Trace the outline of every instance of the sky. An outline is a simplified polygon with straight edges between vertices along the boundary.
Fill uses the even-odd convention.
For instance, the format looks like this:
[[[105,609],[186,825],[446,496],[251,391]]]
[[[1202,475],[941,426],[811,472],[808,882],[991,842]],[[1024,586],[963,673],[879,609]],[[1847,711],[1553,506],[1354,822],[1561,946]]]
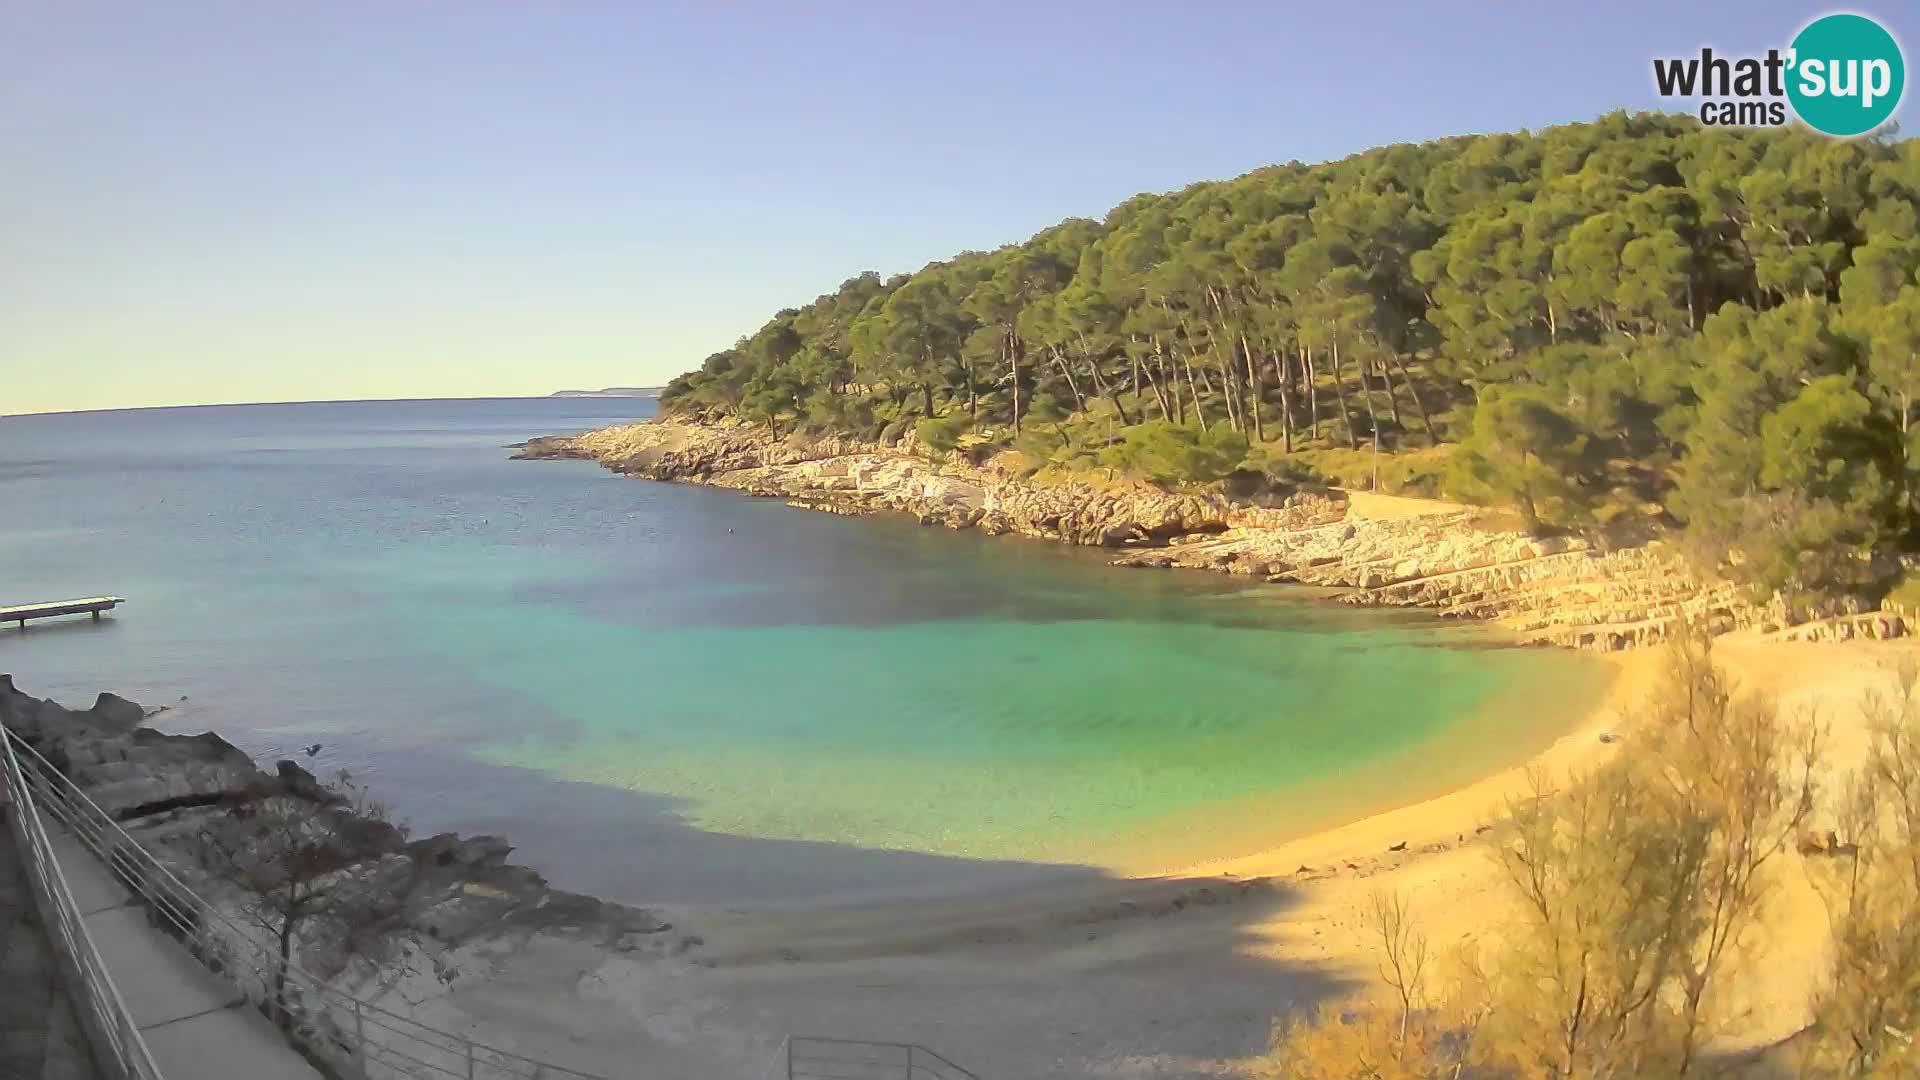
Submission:
[[[1760,53],[1831,9],[1873,15],[1905,43],[1920,42],[1920,11],[1904,1],[1836,8],[1808,3],[1175,3],[1114,0],[576,3],[563,0],[309,0],[305,3],[0,0],[0,413],[246,401],[542,395],[558,389],[660,384],[761,324],[777,308],[805,303],[863,269],[902,272],[961,250],[995,248],[1069,216],[1097,216],[1126,197],[1289,160],[1324,161],[1380,144],[1589,119],[1611,109],[1657,108],[1650,59],[1715,49]]]

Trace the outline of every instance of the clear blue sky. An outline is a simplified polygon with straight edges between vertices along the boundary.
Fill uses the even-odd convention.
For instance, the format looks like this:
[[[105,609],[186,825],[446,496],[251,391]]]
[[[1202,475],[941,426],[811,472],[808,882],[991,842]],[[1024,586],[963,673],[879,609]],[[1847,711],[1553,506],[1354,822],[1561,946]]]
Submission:
[[[1122,198],[1289,159],[1324,160],[1385,142],[1585,120],[1609,109],[1653,107],[1652,56],[1781,46],[1825,5],[1781,3],[1481,3],[791,2],[587,3],[461,0],[144,3],[14,0],[0,5],[0,413],[155,404],[329,398],[542,394],[557,388],[658,384],[758,325],[775,308],[806,301],[863,268],[899,272],[964,248],[992,248],[1070,215],[1099,215]],[[1908,43],[1920,40],[1914,5],[1880,0],[1862,7]]]

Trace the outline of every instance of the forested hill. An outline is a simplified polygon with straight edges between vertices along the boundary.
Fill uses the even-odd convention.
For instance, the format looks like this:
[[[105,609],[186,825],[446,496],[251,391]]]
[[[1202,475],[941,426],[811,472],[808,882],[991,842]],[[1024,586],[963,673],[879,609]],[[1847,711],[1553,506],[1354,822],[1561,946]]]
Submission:
[[[774,427],[894,435],[913,425],[929,447],[979,455],[1012,446],[1037,468],[1100,466],[1171,484],[1356,474],[1391,487],[1514,506],[1537,526],[1624,534],[1683,526],[1688,548],[1726,574],[1787,595],[1880,594],[1897,581],[1896,556],[1916,540],[1912,424],[1920,377],[1920,150],[1913,141],[1835,140],[1800,131],[1715,129],[1675,116],[1611,114],[1590,124],[1381,147],[1330,164],[1285,164],[1167,194],[1139,194],[1097,219],[1069,219],[1017,245],[960,255],[887,280],[865,272],[801,308],[788,309],[666,388],[662,406],[680,414],[734,413]]]

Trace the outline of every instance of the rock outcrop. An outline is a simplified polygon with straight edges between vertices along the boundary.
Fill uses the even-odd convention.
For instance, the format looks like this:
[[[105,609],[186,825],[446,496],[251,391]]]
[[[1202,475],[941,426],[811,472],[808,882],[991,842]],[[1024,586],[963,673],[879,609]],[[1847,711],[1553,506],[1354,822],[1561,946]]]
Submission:
[[[1789,625],[1787,614],[1749,603],[1728,583],[1706,580],[1661,544],[1602,552],[1575,538],[1537,539],[1480,510],[1434,503],[1421,512],[1376,516],[1357,508],[1342,492],[1302,493],[1252,506],[1219,496],[1171,493],[1147,485],[1082,481],[1042,483],[989,463],[937,462],[907,445],[886,445],[838,436],[773,438],[765,428],[737,421],[697,422],[670,419],[529,441],[516,458],[586,458],[620,473],[656,480],[692,482],[785,499],[794,506],[845,514],[901,512],[926,523],[1126,550],[1114,559],[1115,565],[1206,570],[1322,587],[1351,605],[1425,608],[1442,616],[1493,622],[1526,642],[1613,651],[1662,641],[1684,621],[1722,630]],[[1834,628],[1830,634],[1898,635],[1907,629],[1899,616],[1882,614],[1870,628]]]
[[[1170,493],[1144,485],[1033,484],[997,468],[959,463],[934,464],[907,446],[888,446],[842,436],[771,438],[765,428],[734,422],[697,424],[667,421],[608,428],[576,436],[531,439],[514,457],[522,459],[583,458],[597,461],[615,472],[656,480],[693,482],[788,500],[810,508],[846,513],[902,512],[929,524],[978,528],[992,535],[1014,533],[1084,545],[1113,547],[1163,542],[1174,537],[1226,529],[1235,508],[1222,498]]]
[[[200,837],[251,818],[247,808],[265,797],[307,800],[353,819],[357,861],[343,871],[394,893],[387,906],[386,947],[371,953],[347,950],[319,919],[298,935],[296,960],[304,969],[354,988],[387,988],[406,980],[413,1001],[453,987],[448,977],[420,984],[417,972],[484,972],[486,959],[535,933],[554,934],[628,952],[673,949],[662,933],[671,928],[650,912],[552,888],[536,871],[506,861],[513,848],[499,837],[442,834],[410,843],[403,830],[357,814],[294,762],[283,761],[270,773],[216,733],[174,735],[127,723],[139,715],[139,706],[105,693],[91,710],[72,710],[18,691],[9,676],[0,675],[0,723],[91,798],[194,892],[224,910],[240,913],[249,905],[245,891],[215,868]]]

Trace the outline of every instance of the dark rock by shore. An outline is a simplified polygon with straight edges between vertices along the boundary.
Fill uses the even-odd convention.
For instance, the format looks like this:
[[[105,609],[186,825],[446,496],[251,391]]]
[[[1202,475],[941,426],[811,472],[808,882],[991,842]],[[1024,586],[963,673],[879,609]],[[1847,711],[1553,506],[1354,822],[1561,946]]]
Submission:
[[[591,460],[593,455],[574,446],[572,436],[549,436],[531,438],[522,443],[510,444],[507,448],[518,450],[512,457],[517,460],[562,459],[570,458]]]
[[[341,808],[341,797],[293,761],[279,761],[272,773],[260,768],[250,756],[213,732],[176,736],[141,726],[141,707],[107,692],[88,710],[76,710],[20,692],[9,675],[0,675],[0,723],[82,790],[197,893],[218,905],[245,905],[245,899],[208,864],[197,838],[213,825],[232,828],[232,809],[263,797],[281,797]],[[503,937],[544,931],[623,950],[669,947],[657,938],[670,927],[651,912],[553,888],[536,871],[506,861],[513,848],[501,837],[442,834],[411,841],[402,830],[370,821],[361,836],[375,835],[374,851],[346,872],[401,881],[396,931],[403,953],[433,955]],[[330,936],[319,932],[300,942],[299,961],[310,971],[327,975],[346,967]],[[359,978],[380,981],[380,973],[361,970]]]

